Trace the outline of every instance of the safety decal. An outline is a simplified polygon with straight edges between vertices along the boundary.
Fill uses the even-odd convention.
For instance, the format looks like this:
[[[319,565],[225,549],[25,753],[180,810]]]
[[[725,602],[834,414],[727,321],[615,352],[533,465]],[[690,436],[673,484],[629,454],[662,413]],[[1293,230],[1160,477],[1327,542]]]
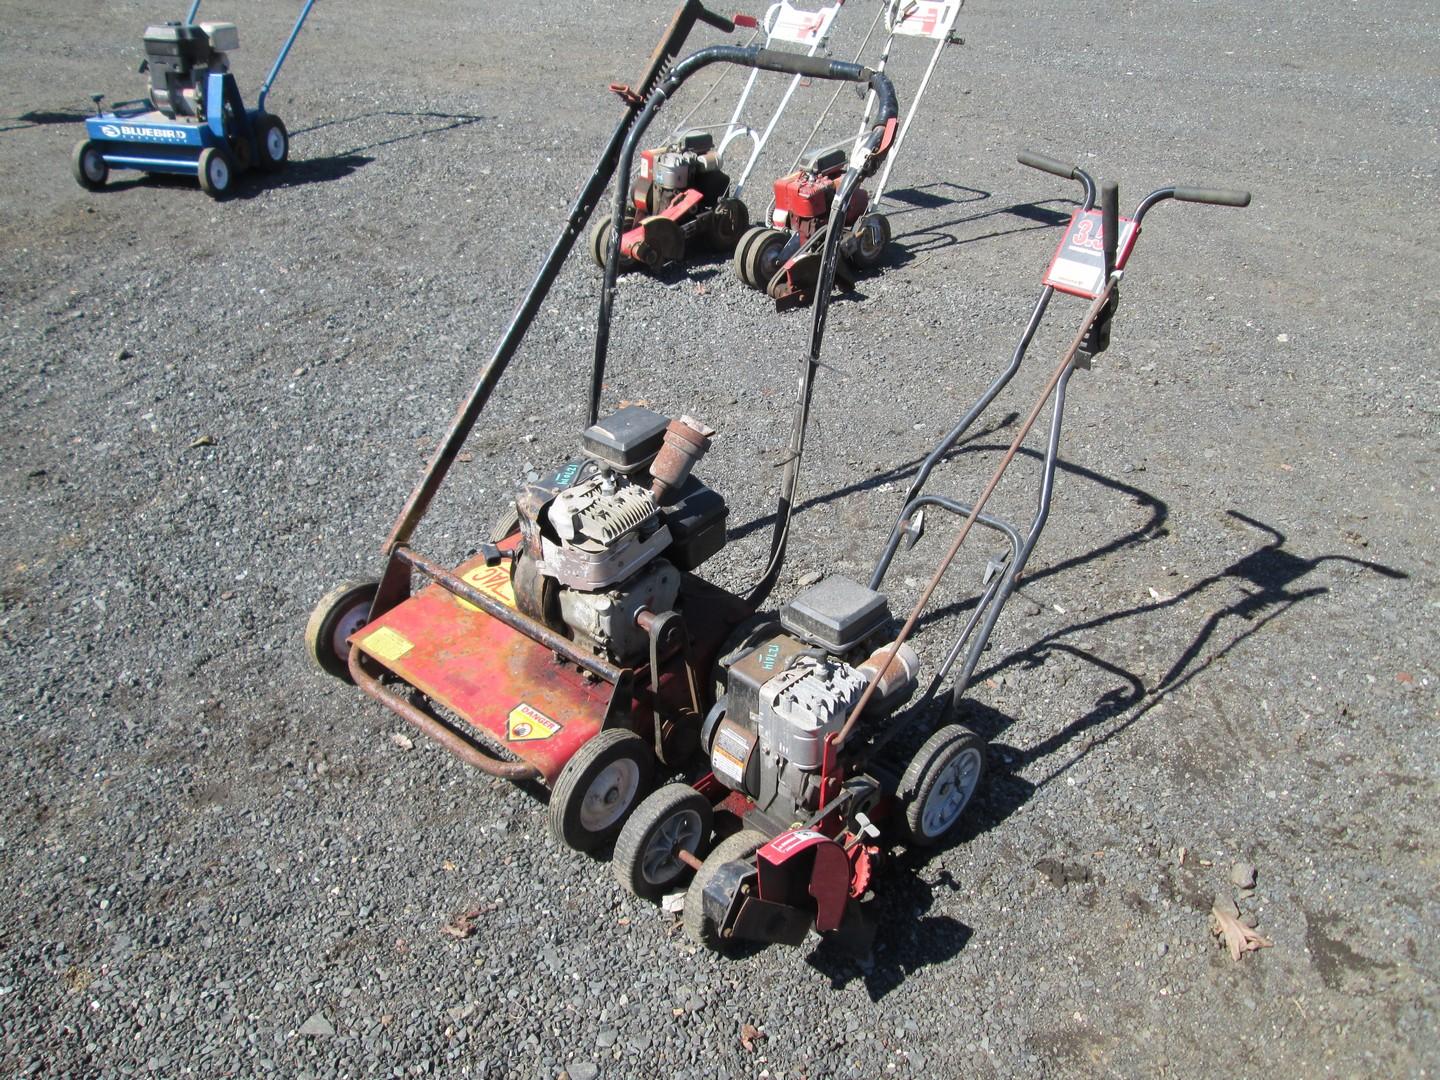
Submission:
[[[513,609],[517,606],[511,581],[508,563],[495,566],[480,565],[462,575],[462,580],[471,585],[484,594]],[[476,606],[460,599],[462,606],[473,611],[479,610]]]
[[[382,626],[365,637],[360,643],[363,649],[382,661],[393,662],[401,658],[413,648],[413,643],[396,631],[387,626]]]
[[[510,742],[533,741],[548,739],[561,730],[562,724],[546,716],[528,704],[520,703],[508,714],[505,739]]]

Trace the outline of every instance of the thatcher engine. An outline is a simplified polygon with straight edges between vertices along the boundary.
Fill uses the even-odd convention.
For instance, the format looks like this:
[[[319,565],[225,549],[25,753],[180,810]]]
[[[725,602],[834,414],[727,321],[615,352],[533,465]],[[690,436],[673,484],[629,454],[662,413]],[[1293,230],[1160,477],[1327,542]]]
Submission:
[[[709,446],[713,430],[688,415],[674,421],[648,409],[631,405],[587,429],[582,440],[583,459],[570,462],[545,482],[524,485],[516,500],[523,543],[512,563],[512,580],[518,609],[615,663],[628,666],[647,657],[652,639],[641,623],[642,612],[658,616],[676,609],[682,573],[693,569],[724,547],[727,509],[723,499],[690,471]]]
[[[701,738],[709,750],[712,773],[725,785],[749,796],[777,830],[783,830],[817,811],[825,740],[842,728],[876,670],[882,665],[891,646],[880,643],[891,620],[885,597],[843,577],[830,577],[804,591],[781,611],[778,633],[772,623],[763,640],[747,642],[720,662],[728,666],[724,694],[708,718]],[[902,646],[867,708],[867,715],[890,712],[913,694],[920,660],[912,648]]]
[[[238,33],[234,24],[213,22],[190,24],[172,23],[147,28],[143,38],[146,55],[142,71],[148,71],[151,80],[150,99],[155,108],[167,117],[205,117],[204,87],[210,71],[227,72],[230,66],[228,54],[239,47]]]

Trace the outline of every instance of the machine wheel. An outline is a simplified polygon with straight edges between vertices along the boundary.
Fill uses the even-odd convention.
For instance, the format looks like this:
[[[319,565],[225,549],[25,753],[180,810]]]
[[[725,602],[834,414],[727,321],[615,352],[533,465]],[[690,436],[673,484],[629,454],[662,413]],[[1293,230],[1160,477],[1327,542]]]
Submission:
[[[749,247],[758,237],[767,231],[767,226],[757,225],[750,228],[742,235],[736,245],[734,252],[734,267],[737,277],[746,285],[753,288],[757,286],[748,278],[746,267],[746,260]]]
[[[906,769],[900,785],[904,813],[905,833],[910,843],[919,846],[931,846],[941,841],[957,824],[977,789],[986,767],[985,743],[977,734],[964,726],[952,724],[938,729],[917,752]]]
[[[198,160],[198,178],[202,190],[213,198],[221,198],[230,192],[233,183],[234,173],[231,160],[225,152],[217,147],[209,147],[202,151]]]
[[[258,153],[258,164],[264,170],[273,172],[282,169],[288,160],[289,145],[288,132],[284,124],[279,117],[267,114],[257,123],[255,136]]]
[[[728,251],[733,249],[740,238],[746,231],[749,224],[748,209],[742,200],[731,198],[720,199],[715,207],[708,222],[710,240],[717,249]]]
[[[782,253],[790,235],[782,230],[767,227],[764,234],[755,238],[746,251],[746,264],[742,280],[747,279],[754,288],[765,290],[783,264]]]
[[[307,651],[314,662],[325,673],[348,682],[353,682],[348,665],[350,649],[348,638],[367,623],[372,604],[378,591],[378,581],[358,582],[351,581],[339,585],[324,596],[314,609],[307,624],[305,635]]]
[[[590,234],[590,254],[597,265],[603,270],[606,264],[612,229],[612,215],[605,215],[597,220]]]
[[[867,213],[860,217],[853,228],[852,235],[855,242],[848,259],[856,268],[868,270],[878,266],[882,259],[891,237],[891,231],[888,219],[885,215],[877,213]]]
[[[749,858],[768,842],[768,837],[756,830],[746,829],[718,843],[695,874],[686,892],[682,918],[685,931],[693,941],[715,951],[722,951],[728,943],[720,937],[719,929],[705,914],[703,900],[705,888],[721,866],[732,861]]]
[[[606,264],[611,236],[612,215],[605,215],[598,220],[590,232],[589,249],[593,260],[603,270]],[[622,271],[634,266],[634,261],[622,254],[618,265]]]
[[[555,784],[549,803],[549,825],[553,836],[573,849],[588,852],[614,839],[639,801],[653,771],[653,753],[643,739],[629,729],[613,728],[601,732],[582,746],[563,768]]]
[[[680,848],[700,856],[707,845],[713,822],[713,809],[708,799],[689,785],[674,782],[658,789],[645,799],[625,823],[615,844],[612,868],[621,885],[638,897],[655,900],[685,876],[690,868],[675,855]]]
[[[89,190],[100,190],[105,184],[108,177],[109,167],[96,143],[87,139],[78,143],[72,155],[72,172],[79,185]]]

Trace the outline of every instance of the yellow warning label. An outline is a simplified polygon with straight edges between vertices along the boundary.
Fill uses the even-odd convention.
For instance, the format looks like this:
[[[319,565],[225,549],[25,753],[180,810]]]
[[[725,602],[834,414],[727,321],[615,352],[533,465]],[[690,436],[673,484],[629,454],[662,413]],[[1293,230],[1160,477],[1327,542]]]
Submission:
[[[462,576],[463,580],[488,596],[513,609],[517,606],[511,584],[508,563],[492,567],[483,565],[473,568]],[[463,600],[457,600],[463,607],[472,611],[479,611],[476,606]]]
[[[562,725],[541,713],[530,705],[522,703],[511,710],[507,718],[506,731],[506,739],[511,742],[544,740],[549,738],[561,730]]]
[[[392,662],[397,660],[413,649],[413,643],[388,626],[382,626],[371,633],[361,641],[362,648],[383,661]]]

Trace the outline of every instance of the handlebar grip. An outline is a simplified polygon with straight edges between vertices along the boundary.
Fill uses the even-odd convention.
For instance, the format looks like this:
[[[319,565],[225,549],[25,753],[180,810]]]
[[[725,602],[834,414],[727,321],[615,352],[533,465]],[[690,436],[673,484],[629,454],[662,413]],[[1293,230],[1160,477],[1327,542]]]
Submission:
[[[735,29],[736,25],[734,21],[719,14],[697,5],[696,18],[700,21],[727,34],[732,33]]]
[[[1175,187],[1173,196],[1176,200],[1218,205],[1240,207],[1247,207],[1251,200],[1251,192],[1235,189],[1220,189],[1185,187]]]
[[[897,97],[890,79],[882,72],[871,72],[868,79],[871,91],[875,94],[878,107],[877,116],[877,125],[881,125],[897,117],[899,109]]]
[[[816,78],[857,82],[866,82],[869,77],[869,71],[859,64],[762,48],[757,51],[754,66],[760,69]]]
[[[1018,153],[1017,159],[1020,164],[1067,179],[1077,179],[1078,170],[1076,166],[1064,163],[1058,160],[1036,152],[1026,150]]]

